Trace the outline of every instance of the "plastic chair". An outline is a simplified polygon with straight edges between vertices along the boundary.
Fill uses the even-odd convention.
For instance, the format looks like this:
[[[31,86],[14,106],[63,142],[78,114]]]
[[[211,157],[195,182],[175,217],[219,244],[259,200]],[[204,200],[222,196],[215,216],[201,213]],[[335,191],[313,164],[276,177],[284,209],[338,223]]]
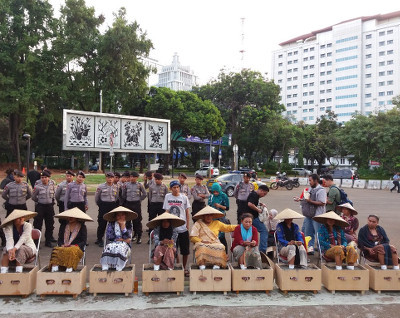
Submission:
[[[277,231],[274,232],[274,237],[276,249],[277,260],[278,266],[280,262],[279,261],[281,258],[281,262],[286,264],[287,263],[288,263],[287,259],[288,258],[281,255],[280,254],[277,236]],[[302,244],[306,250],[307,253],[307,248],[304,242],[305,242],[305,234],[302,232],[300,232],[303,240],[303,244]]]
[[[40,264],[40,257],[39,253],[41,238],[41,231],[37,229],[32,229],[32,233],[31,234],[32,238],[34,241],[37,240],[36,248],[36,252],[34,265],[36,266],[38,264],[40,269],[41,265]]]

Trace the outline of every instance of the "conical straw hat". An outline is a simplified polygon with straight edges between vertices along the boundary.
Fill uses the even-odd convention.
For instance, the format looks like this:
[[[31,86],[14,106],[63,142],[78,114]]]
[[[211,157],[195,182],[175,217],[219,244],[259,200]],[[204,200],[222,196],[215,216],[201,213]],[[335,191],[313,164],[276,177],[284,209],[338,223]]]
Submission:
[[[24,210],[20,210],[16,209],[5,219],[0,227],[3,228],[15,220],[19,218],[24,217],[25,219],[25,221],[36,216],[38,214],[35,212]]]
[[[287,208],[286,208],[275,216],[274,219],[275,220],[293,219],[300,219],[304,218],[304,216],[297,212],[291,209]]]
[[[337,208],[339,208],[341,212],[342,210],[342,208],[346,208],[349,209],[351,214],[353,215],[357,215],[358,213],[351,204],[347,203],[343,203],[345,204],[338,205]]]
[[[211,207],[212,206],[206,206],[206,207],[202,209],[193,216],[193,220],[197,220],[201,218],[205,215],[212,215],[214,219],[215,218],[220,218],[224,216],[224,214],[216,209]]]
[[[334,212],[332,211],[330,211],[323,214],[313,217],[313,219],[317,222],[324,224],[327,224],[327,220],[331,219],[334,220],[335,220],[335,225],[343,227],[347,227],[349,224],[342,218]]]
[[[63,219],[74,218],[81,221],[86,222],[86,221],[93,222],[93,220],[90,216],[79,209],[80,208],[75,207],[75,208],[70,209],[63,212],[54,216],[57,218]]]
[[[149,222],[147,223],[147,227],[151,229],[152,229],[158,226],[161,226],[162,221],[164,220],[168,220],[173,228],[181,226],[185,224],[186,222],[182,219],[168,212],[164,212],[164,213],[158,216]]]
[[[126,221],[130,221],[136,219],[138,216],[139,215],[135,212],[127,208],[120,206],[107,213],[103,216],[103,219],[109,222],[115,222],[116,220],[116,215],[118,212],[122,212],[125,213],[126,217]]]

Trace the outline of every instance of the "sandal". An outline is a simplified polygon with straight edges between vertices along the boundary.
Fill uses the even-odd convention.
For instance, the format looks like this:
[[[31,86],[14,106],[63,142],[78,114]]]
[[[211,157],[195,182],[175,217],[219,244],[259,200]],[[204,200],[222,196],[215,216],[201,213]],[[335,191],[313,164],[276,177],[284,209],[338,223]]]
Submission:
[[[185,277],[190,277],[190,273],[189,270],[185,269],[184,273]]]

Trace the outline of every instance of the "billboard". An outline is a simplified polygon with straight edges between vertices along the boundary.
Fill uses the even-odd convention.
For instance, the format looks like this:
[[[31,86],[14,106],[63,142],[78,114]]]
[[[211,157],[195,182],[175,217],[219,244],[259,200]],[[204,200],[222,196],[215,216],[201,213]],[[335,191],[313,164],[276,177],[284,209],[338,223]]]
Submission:
[[[91,112],[70,110],[64,109],[63,114],[63,150],[80,151],[109,151],[111,147],[115,152],[165,153],[170,153],[170,120],[152,118]]]

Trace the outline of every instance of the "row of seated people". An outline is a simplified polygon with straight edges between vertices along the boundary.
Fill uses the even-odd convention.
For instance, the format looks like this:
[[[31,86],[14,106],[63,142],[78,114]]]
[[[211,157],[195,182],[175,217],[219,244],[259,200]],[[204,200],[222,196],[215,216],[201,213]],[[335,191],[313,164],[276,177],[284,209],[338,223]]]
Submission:
[[[262,268],[261,258],[258,248],[258,231],[252,224],[252,214],[243,214],[240,225],[227,225],[215,219],[222,217],[222,213],[208,205],[194,216],[196,222],[191,231],[190,238],[194,244],[196,263],[202,269],[211,266],[215,269],[227,267],[227,254],[224,246],[218,239],[218,232],[234,232],[231,250],[235,259],[243,270],[248,267]],[[61,267],[68,272],[75,270],[83,256],[87,238],[86,221],[93,221],[88,215],[75,207],[56,216],[67,221],[61,224],[59,233],[58,246],[53,249],[50,262],[50,269],[55,272]],[[3,251],[1,273],[7,273],[10,260],[16,262],[16,272],[22,272],[23,265],[35,257],[36,247],[31,235],[32,225],[26,221],[35,216],[35,212],[15,209],[2,223],[6,237],[6,247]],[[121,206],[103,216],[109,222],[106,231],[106,244],[100,260],[103,271],[113,267],[119,272],[126,266],[131,248],[132,222],[138,215],[134,212]],[[328,212],[313,218],[322,224],[318,234],[322,252],[327,259],[335,261],[338,269],[340,269],[344,260],[347,264],[347,268],[352,270],[359,257],[353,245],[348,244],[343,229],[350,224],[333,212]],[[361,228],[358,237],[359,246],[368,259],[380,262],[382,270],[393,264],[393,269],[398,269],[398,261],[396,248],[389,244],[389,240],[383,228],[378,225],[380,218],[371,214],[368,218],[368,224]],[[154,269],[173,269],[176,253],[176,227],[184,224],[180,218],[166,212],[149,222],[148,226],[154,229],[155,248],[153,252]],[[296,265],[307,266],[307,257],[302,236],[297,225],[292,220],[304,217],[291,209],[286,209],[274,217],[281,221],[276,228],[279,253],[287,259],[290,269]]]

